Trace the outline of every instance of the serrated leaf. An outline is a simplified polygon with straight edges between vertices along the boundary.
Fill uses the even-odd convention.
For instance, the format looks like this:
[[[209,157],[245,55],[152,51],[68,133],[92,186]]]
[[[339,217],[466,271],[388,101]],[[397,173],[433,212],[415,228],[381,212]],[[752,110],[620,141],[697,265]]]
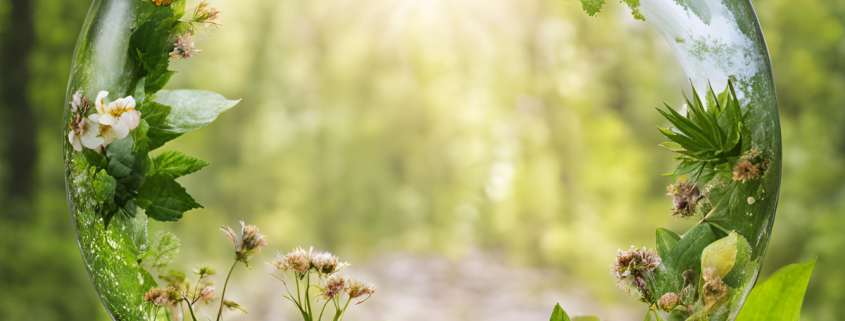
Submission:
[[[193,157],[188,156],[183,153],[175,151],[167,151],[153,159],[155,173],[167,175],[173,178],[177,178],[197,171],[208,165],[208,163]]]
[[[101,170],[97,172],[93,184],[94,194],[99,203],[103,203],[114,199],[115,190],[117,183],[115,179],[106,172],[106,170]]]
[[[138,191],[136,203],[139,207],[144,208],[147,216],[159,221],[178,221],[186,211],[196,208],[203,208],[187,192],[187,191],[170,176],[160,174],[156,174],[147,178]]]
[[[102,154],[94,150],[85,148],[82,150],[82,154],[85,159],[90,165],[94,166],[99,169],[107,169],[107,162],[106,157]]]
[[[658,228],[656,231],[656,246],[658,254],[661,258],[668,257],[671,250],[675,245],[681,238],[681,236],[674,232],[670,230],[663,228]]]
[[[150,139],[146,136],[149,129],[149,125],[145,120],[141,119],[138,125],[131,133],[134,142],[132,151],[137,154],[146,154],[149,150]]]
[[[147,122],[151,128],[161,128],[165,126],[167,116],[170,112],[172,108],[153,101],[149,101],[139,106],[138,110],[141,112],[141,118]]]
[[[172,260],[178,252],[181,245],[180,240],[173,234],[169,232],[159,231],[156,235],[151,243],[148,256],[152,259],[151,265],[154,267],[159,268],[167,266]]]
[[[210,91],[196,90],[162,90],[157,95],[154,101],[171,107],[171,111],[167,117],[167,123],[171,132],[180,134],[201,128],[211,123],[223,112],[235,106],[241,100],[228,100],[221,95]]]
[[[816,260],[801,264],[792,264],[780,269],[765,281],[754,287],[744,304],[735,321],[798,321],[803,300]]]
[[[550,321],[571,321],[568,315],[567,314],[561,307],[558,302],[554,308],[551,316]]]

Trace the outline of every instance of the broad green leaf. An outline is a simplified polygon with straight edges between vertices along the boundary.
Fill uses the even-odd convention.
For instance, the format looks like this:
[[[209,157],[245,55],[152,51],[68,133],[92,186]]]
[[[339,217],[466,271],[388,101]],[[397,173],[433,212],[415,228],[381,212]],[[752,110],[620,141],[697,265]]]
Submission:
[[[171,111],[167,118],[167,123],[173,133],[183,133],[201,128],[211,123],[223,112],[235,106],[241,100],[227,100],[221,95],[210,91],[198,90],[161,90],[157,95],[154,101],[171,107]]]
[[[681,238],[672,249],[669,254],[663,261],[671,270],[683,272],[688,269],[692,269],[701,274],[701,256],[702,252],[706,246],[720,238],[725,234],[716,229],[706,222],[695,226]]]
[[[559,302],[555,307],[551,316],[550,321],[571,321],[571,320],[565,311],[560,307]]]
[[[804,297],[816,260],[800,264],[792,264],[780,269],[765,281],[755,286],[746,300],[736,320],[737,321],[799,321],[800,311]]]
[[[153,159],[155,173],[167,175],[173,178],[177,178],[197,171],[208,165],[208,163],[193,157],[188,156],[183,153],[175,151],[169,151],[163,153]]]
[[[681,238],[678,234],[670,230],[663,228],[658,228],[656,231],[656,246],[658,254],[662,258],[667,258],[671,250],[675,245]]]

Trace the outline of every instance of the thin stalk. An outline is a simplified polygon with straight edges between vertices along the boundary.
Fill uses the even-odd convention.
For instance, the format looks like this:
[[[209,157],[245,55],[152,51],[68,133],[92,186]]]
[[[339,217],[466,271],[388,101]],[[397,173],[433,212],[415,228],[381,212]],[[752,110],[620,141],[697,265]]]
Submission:
[[[223,306],[224,304],[224,299],[228,283],[232,273],[235,267],[239,261],[235,260],[235,261],[230,270],[225,281],[223,291],[221,295],[220,302],[220,306],[218,312],[218,314],[216,320],[218,321],[221,319]]]
[[[319,316],[318,321],[321,321],[323,314],[325,310],[325,309],[330,301],[328,299],[322,308]]]
[[[306,280],[305,297],[307,307],[309,316],[313,319],[313,311],[310,300],[310,296],[309,296],[308,292],[310,289],[310,272],[307,272]]]
[[[344,307],[340,312],[340,317],[338,320],[338,321],[342,320],[348,307],[352,299],[353,298],[349,297]]]
[[[188,308],[193,321],[197,321],[196,317],[195,316],[194,312],[192,308],[192,305],[188,299],[188,298],[183,296],[183,300],[186,302],[188,302]]]

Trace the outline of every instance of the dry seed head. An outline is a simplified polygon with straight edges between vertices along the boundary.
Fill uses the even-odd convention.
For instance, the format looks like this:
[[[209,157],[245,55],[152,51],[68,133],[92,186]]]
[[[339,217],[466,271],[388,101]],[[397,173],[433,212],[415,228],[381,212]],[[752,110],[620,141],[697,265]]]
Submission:
[[[638,290],[643,297],[647,299],[650,297],[650,292],[643,276],[647,272],[653,271],[661,262],[661,258],[651,249],[644,248],[638,249],[632,247],[626,251],[618,250],[618,254],[612,267],[612,273],[617,279],[617,285],[625,290],[630,294],[631,286]]]
[[[680,302],[680,298],[677,294],[673,293],[666,293],[659,299],[658,304],[659,308],[665,311],[669,311],[673,309]]]
[[[666,195],[672,196],[674,207],[670,210],[674,210],[673,215],[677,218],[686,218],[694,215],[695,213],[696,206],[703,196],[699,188],[694,184],[685,182],[685,181],[678,179],[676,183],[667,187],[668,192]]]
[[[321,289],[319,296],[329,301],[341,293],[346,291],[347,287],[346,280],[341,276],[337,275],[333,275],[327,279],[325,287]]]
[[[365,284],[355,279],[351,279],[348,283],[347,290],[349,297],[354,299],[365,296],[367,297],[357,303],[357,304],[361,304],[370,298],[376,291],[376,287],[370,284]]]

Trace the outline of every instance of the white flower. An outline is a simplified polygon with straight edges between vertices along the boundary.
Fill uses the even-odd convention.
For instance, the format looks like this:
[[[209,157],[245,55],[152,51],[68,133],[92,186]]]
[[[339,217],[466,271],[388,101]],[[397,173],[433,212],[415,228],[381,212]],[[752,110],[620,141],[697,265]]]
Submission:
[[[103,141],[103,146],[106,146],[116,139],[121,139],[127,136],[129,132],[137,127],[140,121],[141,113],[134,108],[136,104],[134,98],[130,96],[118,99],[116,101],[106,104],[105,99],[108,95],[108,91],[101,91],[96,98],[95,105],[98,113],[90,115],[89,119],[100,124],[100,131]]]
[[[100,126],[92,121],[87,119],[82,119],[80,122],[74,125],[68,135],[68,139],[76,152],[81,152],[83,146],[90,149],[99,150],[104,143],[103,137],[101,137]]]
[[[104,142],[100,134],[99,124],[93,122],[85,118],[84,114],[87,113],[89,106],[89,101],[82,97],[81,93],[78,92],[73,95],[73,101],[70,102],[71,106],[71,110],[73,114],[71,124],[71,129],[68,135],[68,139],[75,151],[82,152],[82,146],[99,151]]]

